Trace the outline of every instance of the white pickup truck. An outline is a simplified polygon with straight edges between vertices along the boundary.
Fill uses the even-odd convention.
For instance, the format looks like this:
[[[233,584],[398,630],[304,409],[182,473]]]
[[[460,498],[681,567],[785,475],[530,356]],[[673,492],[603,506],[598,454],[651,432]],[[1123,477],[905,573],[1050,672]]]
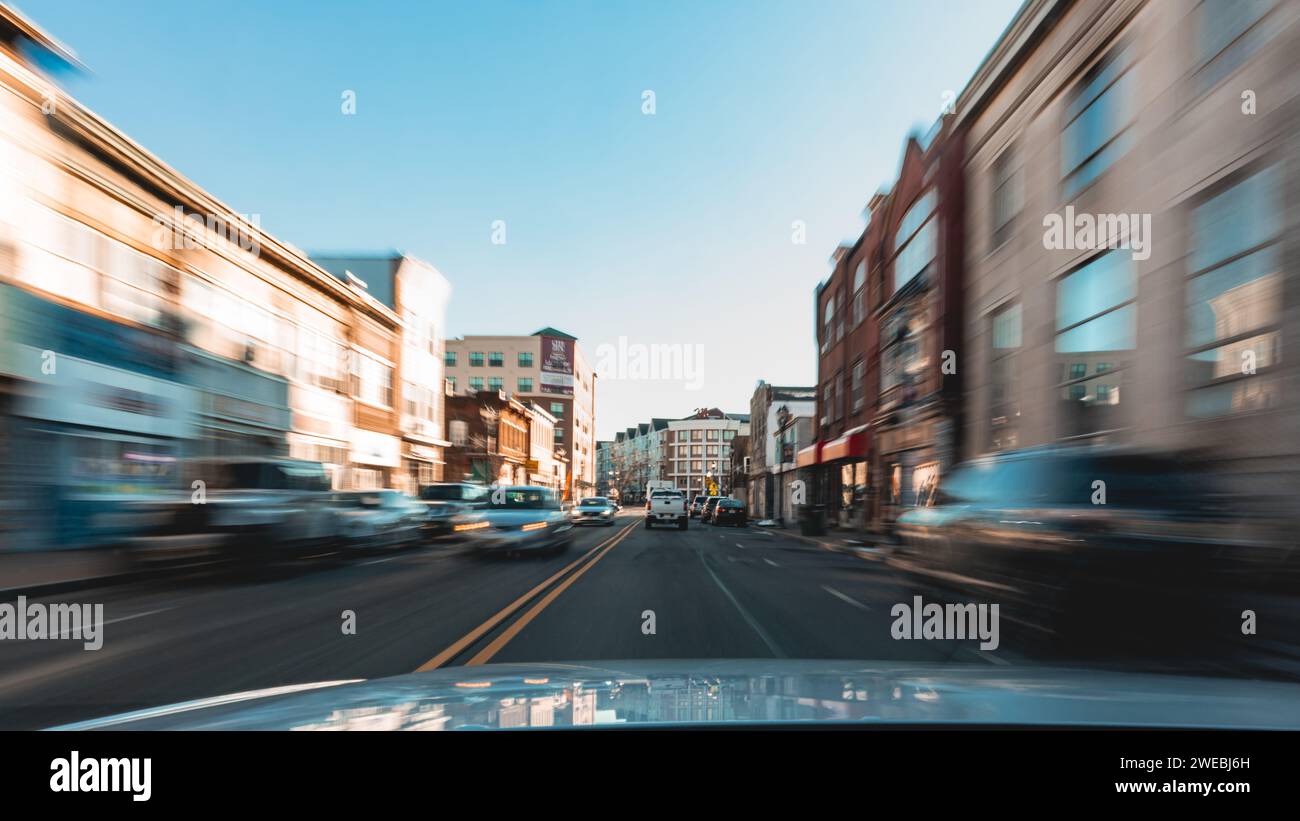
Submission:
[[[645,517],[645,527],[649,530],[655,523],[674,522],[680,530],[687,529],[689,520],[685,494],[677,490],[656,490],[651,493],[647,506]]]

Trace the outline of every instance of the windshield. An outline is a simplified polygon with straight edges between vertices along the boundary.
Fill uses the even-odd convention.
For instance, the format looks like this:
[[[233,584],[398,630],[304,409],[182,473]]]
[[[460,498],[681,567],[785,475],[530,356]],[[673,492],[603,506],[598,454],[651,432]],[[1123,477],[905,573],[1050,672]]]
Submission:
[[[1300,686],[1300,0],[390,0],[379,2],[0,0],[0,729],[30,729],[272,688],[383,679],[463,672],[435,704],[413,694],[409,721],[434,728],[457,723],[459,699],[478,699],[485,727],[539,727],[635,722],[635,709],[582,688],[646,687],[660,714],[723,724],[737,712],[810,715],[813,722],[983,720],[1007,708],[1030,724],[1077,723],[1043,695],[1078,687],[1098,699],[1089,723],[1243,721]],[[689,782],[729,796],[785,783],[868,794],[889,777],[856,753],[741,755],[745,780],[722,780],[707,744],[671,756],[439,755],[365,757],[426,764],[420,778],[375,780],[479,798],[444,771],[445,760],[471,762],[547,812],[619,813],[585,792],[596,782],[619,784],[632,801]],[[1000,760],[1008,780],[1047,784],[1070,806],[1078,780],[1020,777],[1033,745]],[[1218,695],[1193,710],[1191,693],[1224,683],[1288,685],[1268,698]],[[384,726],[360,696],[333,705],[352,726]],[[824,665],[812,693],[783,678],[803,662]],[[818,760],[822,780],[782,778],[786,760]],[[957,771],[970,757],[935,749],[931,772]],[[330,769],[307,788],[327,795],[352,787]],[[607,665],[609,675],[583,677],[563,666]],[[714,680],[757,682],[742,699]]]
[[[491,508],[516,509],[559,509],[560,504],[553,491],[547,489],[533,488],[506,488],[493,491],[490,495],[490,504]]]

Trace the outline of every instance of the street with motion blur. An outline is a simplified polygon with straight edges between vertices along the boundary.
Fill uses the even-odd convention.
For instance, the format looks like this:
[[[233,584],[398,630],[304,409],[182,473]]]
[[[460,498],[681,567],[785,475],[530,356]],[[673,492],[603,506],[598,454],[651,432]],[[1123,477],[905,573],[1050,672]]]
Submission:
[[[1262,654],[1237,638],[1235,613],[1248,602],[1263,620],[1300,627],[1295,601],[1275,591],[1242,589],[1238,595],[1202,599],[1179,613],[1186,618],[1210,608],[1221,623],[1217,633],[1198,632],[1193,648],[1168,642],[1186,633],[1143,634],[1143,613],[1135,609],[1118,633],[1063,645],[1042,641],[1047,625],[1034,623],[1034,612],[1011,605],[1003,583],[924,572],[906,552],[850,548],[774,528],[702,524],[648,527],[642,506],[627,506],[613,514],[611,527],[574,527],[566,549],[511,553],[488,550],[467,536],[354,555],[327,553],[249,570],[216,564],[176,569],[127,583],[87,588],[42,600],[103,601],[104,648],[85,653],[78,642],[0,642],[0,725],[12,728],[45,727],[222,694],[312,682],[379,678],[435,669],[454,670],[459,683],[480,680],[501,664],[566,662],[568,676],[588,661],[616,675],[642,680],[657,660],[692,660],[681,680],[707,692],[724,660],[874,660],[893,670],[964,668],[1008,680],[1012,670],[1068,668],[1284,678],[1295,676],[1295,652]],[[979,640],[897,640],[893,607],[917,596],[928,602],[1003,601],[996,649],[981,650]],[[736,719],[739,713],[682,702],[672,716],[679,720]],[[832,681],[820,711],[835,714],[832,704],[861,671],[851,666]],[[543,724],[581,722],[573,703],[556,703]],[[1142,722],[1157,714],[1121,704],[1110,720]],[[340,631],[340,612],[355,613],[356,634]],[[771,679],[775,667],[746,675],[745,680]],[[538,521],[566,512],[539,510],[526,518]],[[919,678],[931,688],[941,679],[931,672]],[[1064,680],[1082,683],[1076,671]]]
[[[290,5],[245,4],[261,37],[229,36],[195,5],[127,16],[110,3],[32,0],[34,18],[0,1],[0,727],[456,728],[740,721],[1300,728],[1300,81],[1300,0],[1077,0],[654,4],[389,4],[302,19]],[[84,41],[88,65],[59,36]]]

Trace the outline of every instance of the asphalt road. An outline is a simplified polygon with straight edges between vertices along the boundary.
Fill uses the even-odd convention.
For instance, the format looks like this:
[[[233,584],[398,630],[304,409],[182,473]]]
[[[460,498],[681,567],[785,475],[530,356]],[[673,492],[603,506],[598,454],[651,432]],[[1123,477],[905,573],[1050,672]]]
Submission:
[[[88,652],[79,641],[0,641],[0,729],[36,728],[191,699],[309,681],[381,677],[437,667],[505,662],[739,658],[858,659],[961,661],[984,665],[1033,663],[1005,613],[998,651],[980,651],[977,641],[905,641],[891,638],[892,607],[919,594],[940,602],[950,597],[890,563],[824,549],[781,533],[757,528],[719,528],[695,523],[687,530],[644,528],[640,512],[628,510],[610,527],[581,528],[569,553],[556,557],[483,558],[456,545],[435,545],[344,560],[316,559],[267,571],[254,578],[232,576],[229,571],[185,573],[128,585],[78,591],[40,601],[103,603],[103,648]],[[347,610],[355,616],[355,635],[342,630]]]

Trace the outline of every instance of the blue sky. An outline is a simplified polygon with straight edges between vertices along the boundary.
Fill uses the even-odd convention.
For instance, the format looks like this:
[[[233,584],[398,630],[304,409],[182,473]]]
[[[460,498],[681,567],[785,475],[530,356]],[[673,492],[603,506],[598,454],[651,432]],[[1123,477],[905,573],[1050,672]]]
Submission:
[[[312,252],[400,248],[435,264],[454,286],[447,333],[529,333],[548,324],[577,335],[593,362],[599,346],[618,342],[703,345],[702,388],[691,391],[684,382],[604,380],[597,389],[597,433],[602,438],[652,416],[681,416],[702,405],[745,413],[756,380],[811,385],[816,379],[812,294],[837,243],[857,236],[870,193],[893,180],[907,131],[933,123],[949,90],[958,92],[1014,15],[1015,0],[748,2],[299,2],[202,4],[124,0],[23,0],[21,9],[78,53],[90,72],[63,80],[75,96],[170,164],[281,239]],[[340,112],[345,89],[356,92],[356,115]],[[506,221],[506,244],[492,244],[493,221]],[[791,242],[793,221],[807,224],[806,245]],[[642,114],[643,91],[655,93],[655,115]]]

